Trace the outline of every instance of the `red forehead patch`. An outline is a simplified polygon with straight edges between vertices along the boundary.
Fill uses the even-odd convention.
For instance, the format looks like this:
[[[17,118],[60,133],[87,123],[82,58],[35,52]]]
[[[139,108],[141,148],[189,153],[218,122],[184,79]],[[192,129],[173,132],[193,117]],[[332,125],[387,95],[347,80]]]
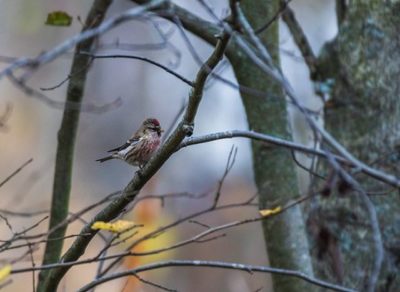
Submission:
[[[145,123],[152,124],[156,126],[160,126],[160,124],[158,120],[153,118],[148,118],[150,119],[147,119]]]

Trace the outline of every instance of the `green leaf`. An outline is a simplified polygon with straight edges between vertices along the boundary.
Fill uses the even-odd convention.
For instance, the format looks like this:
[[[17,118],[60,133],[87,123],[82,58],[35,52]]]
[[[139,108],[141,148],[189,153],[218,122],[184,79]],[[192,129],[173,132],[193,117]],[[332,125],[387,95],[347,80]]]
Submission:
[[[70,26],[72,22],[72,17],[67,13],[63,11],[55,11],[48,14],[47,19],[45,23],[46,25],[57,26]]]

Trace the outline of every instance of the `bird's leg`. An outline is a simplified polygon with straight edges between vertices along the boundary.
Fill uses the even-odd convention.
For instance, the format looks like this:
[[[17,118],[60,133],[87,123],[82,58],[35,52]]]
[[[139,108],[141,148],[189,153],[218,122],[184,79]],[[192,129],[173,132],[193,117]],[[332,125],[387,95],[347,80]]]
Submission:
[[[143,175],[142,174],[141,169],[137,170],[135,173],[140,179],[143,179]]]
[[[138,166],[139,168],[140,169],[135,172],[142,180],[143,177],[142,172],[142,168],[143,170],[144,165],[140,164]]]

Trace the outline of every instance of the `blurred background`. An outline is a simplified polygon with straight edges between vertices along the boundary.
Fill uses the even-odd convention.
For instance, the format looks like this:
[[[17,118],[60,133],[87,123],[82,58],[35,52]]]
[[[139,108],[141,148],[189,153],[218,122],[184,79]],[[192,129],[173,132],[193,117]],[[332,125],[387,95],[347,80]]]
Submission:
[[[140,61],[123,59],[97,59],[91,68],[86,86],[84,102],[102,105],[119,97],[123,100],[120,106],[101,114],[84,112],[81,116],[75,154],[70,210],[76,212],[117,190],[123,189],[133,176],[135,169],[120,161],[112,161],[102,164],[95,162],[109,149],[124,143],[147,117],[157,117],[164,129],[170,128],[177,114],[186,100],[190,89],[186,84],[156,67]],[[241,202],[257,193],[253,182],[250,141],[243,139],[218,141],[186,148],[173,155],[141,192],[140,196],[187,192],[209,195],[200,199],[179,198],[166,200],[162,207],[159,200],[143,200],[125,218],[143,223],[147,231],[167,224],[210,205],[213,199],[213,194],[223,174],[232,144],[238,149],[235,163],[222,188],[221,203]],[[0,83],[0,114],[6,110],[7,105],[12,105],[12,112],[6,128],[0,132],[0,182],[28,159],[34,160],[15,177],[0,188],[0,210],[31,212],[48,209],[50,205],[57,135],[63,111],[51,107],[33,97],[27,96],[5,78]],[[77,18],[84,19],[92,1],[29,0],[1,0],[0,5],[0,57],[33,57],[51,48],[80,31],[81,25]],[[161,19],[154,21],[132,21],[119,26],[100,38],[98,45],[101,54],[122,53],[146,57],[165,65],[193,81],[200,65],[194,58],[175,26]],[[227,236],[205,243],[197,243],[157,256],[131,258],[121,269],[163,259],[198,259],[227,261],[258,265],[268,264],[260,223],[253,223],[227,231]],[[141,274],[144,278],[180,291],[270,291],[269,277],[265,275],[203,268],[170,268]],[[237,90],[215,80],[209,80],[196,120],[194,136],[225,130],[247,129],[246,118]],[[325,41],[330,39],[337,33],[334,0],[293,0],[292,6],[316,53]],[[280,43],[282,68],[294,88],[309,107],[320,109],[319,100],[314,97],[307,70],[284,24],[280,23],[281,36]],[[67,54],[37,71],[28,84],[35,88],[52,87],[66,78],[69,73],[72,54]],[[202,231],[202,226],[186,223],[139,248],[143,250],[158,248],[190,237]],[[243,207],[199,217],[200,222],[214,226],[259,215],[256,207]],[[60,287],[65,291],[74,291],[95,277],[97,264],[75,267],[69,271]],[[289,107],[289,116],[295,140],[307,144],[310,134],[301,117]],[[48,13],[57,10],[67,11],[74,19],[71,26],[62,28],[43,25]],[[125,291],[158,291],[133,280],[128,285],[124,279],[100,286],[96,291],[108,291],[125,287]],[[32,274],[12,275],[13,283],[5,287],[4,291],[25,291],[31,287]],[[7,216],[15,232],[43,218],[43,214],[36,217]],[[203,41],[189,34],[191,42],[202,60],[208,57],[212,48]],[[212,20],[196,1],[174,1],[178,4],[207,19]],[[113,2],[107,15],[112,16],[134,6],[128,0]],[[54,100],[64,101],[67,83],[56,89],[42,92]],[[227,12],[227,1],[210,1],[217,14],[223,17]],[[219,74],[235,82],[230,66],[226,62],[217,68]],[[98,237],[89,247],[86,257],[93,256],[104,244]],[[0,260],[6,262],[19,256],[22,252],[15,250],[1,255]],[[0,239],[5,240],[13,235],[2,221],[0,227]],[[83,225],[80,221],[69,226],[68,234],[76,234]],[[307,177],[299,171],[299,183],[304,192],[308,184]],[[45,219],[35,230],[35,234],[46,231],[48,223]],[[167,45],[153,45],[162,43],[158,28],[169,37]],[[42,248],[35,252],[35,264],[41,264]],[[31,265],[28,257],[15,267]],[[95,213],[91,212],[83,216],[87,221]],[[122,252],[125,245],[114,248]],[[1,62],[0,70],[8,64]]]

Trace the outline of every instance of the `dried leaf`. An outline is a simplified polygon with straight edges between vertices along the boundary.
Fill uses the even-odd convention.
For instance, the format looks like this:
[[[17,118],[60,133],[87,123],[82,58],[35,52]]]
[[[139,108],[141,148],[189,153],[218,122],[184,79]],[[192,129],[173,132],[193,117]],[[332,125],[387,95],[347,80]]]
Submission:
[[[47,25],[56,26],[70,26],[72,22],[72,17],[67,13],[63,11],[55,11],[48,14],[47,17],[45,24]]]
[[[281,206],[279,206],[273,209],[264,209],[259,211],[260,215],[263,217],[267,217],[281,212],[282,209]]]
[[[123,220],[117,220],[116,222],[110,223],[101,221],[97,221],[92,224],[91,228],[94,230],[105,230],[116,233],[120,233],[130,229],[135,226],[135,223],[131,221]]]

